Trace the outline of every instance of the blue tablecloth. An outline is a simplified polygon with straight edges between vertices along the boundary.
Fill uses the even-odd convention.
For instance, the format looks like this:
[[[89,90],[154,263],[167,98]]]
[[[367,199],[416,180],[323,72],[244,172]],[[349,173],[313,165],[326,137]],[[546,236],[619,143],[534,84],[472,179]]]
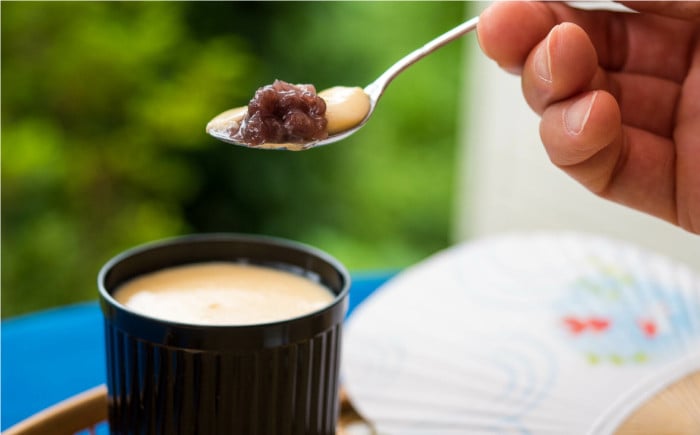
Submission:
[[[1,385],[1,426],[3,430],[47,407],[95,386],[105,383],[106,372],[104,354],[103,322],[97,301],[58,308],[9,319],[2,322],[1,337],[2,362]],[[352,274],[349,315],[369,295],[392,276],[391,272],[381,273]]]

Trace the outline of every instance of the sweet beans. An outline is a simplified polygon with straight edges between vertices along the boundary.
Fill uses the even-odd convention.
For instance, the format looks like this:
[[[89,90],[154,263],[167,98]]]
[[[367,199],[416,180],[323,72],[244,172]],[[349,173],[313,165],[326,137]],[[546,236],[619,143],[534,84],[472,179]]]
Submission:
[[[232,138],[238,142],[254,146],[266,143],[300,143],[324,139],[328,136],[325,101],[317,95],[313,85],[293,85],[277,79],[272,85],[268,85],[258,89],[249,104],[247,113],[240,126],[237,130],[232,132]]]

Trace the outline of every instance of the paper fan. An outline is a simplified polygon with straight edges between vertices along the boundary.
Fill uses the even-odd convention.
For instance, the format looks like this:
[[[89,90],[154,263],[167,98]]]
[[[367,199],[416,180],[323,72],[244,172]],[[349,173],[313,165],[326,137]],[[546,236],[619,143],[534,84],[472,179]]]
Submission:
[[[612,434],[641,404],[679,380],[690,398],[683,402],[700,427],[700,389],[692,375],[700,370],[700,279],[692,270],[663,257],[620,242],[576,233],[534,233],[501,236],[463,244],[439,253],[398,275],[358,307],[349,320],[344,334],[343,379],[356,408],[372,422],[381,434],[554,434],[559,435]]]

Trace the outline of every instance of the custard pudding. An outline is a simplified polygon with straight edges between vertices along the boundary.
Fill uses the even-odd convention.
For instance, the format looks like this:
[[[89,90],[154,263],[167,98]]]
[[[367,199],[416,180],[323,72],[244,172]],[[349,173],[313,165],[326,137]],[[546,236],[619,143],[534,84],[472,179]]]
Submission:
[[[328,305],[335,299],[333,293],[324,286],[308,278],[283,270],[255,265],[221,262],[191,264],[164,269],[135,278],[121,285],[114,294],[114,298],[121,304],[134,311],[148,316],[176,322],[204,325],[245,325],[266,323],[285,320],[311,313]]]

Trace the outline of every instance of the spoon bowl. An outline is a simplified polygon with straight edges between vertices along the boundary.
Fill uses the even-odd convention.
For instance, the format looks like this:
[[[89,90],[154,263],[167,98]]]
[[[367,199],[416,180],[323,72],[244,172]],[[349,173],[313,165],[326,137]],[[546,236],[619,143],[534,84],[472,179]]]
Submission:
[[[207,125],[207,133],[215,138],[228,143],[253,148],[299,151],[319,147],[340,141],[352,135],[365,125],[373,114],[379,101],[390,83],[401,73],[414,63],[452,41],[476,29],[479,20],[478,16],[472,18],[429,42],[405,56],[395,63],[373,82],[366,86],[363,90],[369,100],[369,109],[362,120],[354,126],[339,132],[330,135],[326,138],[321,140],[314,140],[297,143],[265,143],[258,145],[252,145],[238,142],[232,139],[230,132],[231,126],[235,126],[232,122],[239,122],[245,112],[239,113],[240,109],[232,109],[217,116]],[[231,121],[227,128],[227,121]]]

